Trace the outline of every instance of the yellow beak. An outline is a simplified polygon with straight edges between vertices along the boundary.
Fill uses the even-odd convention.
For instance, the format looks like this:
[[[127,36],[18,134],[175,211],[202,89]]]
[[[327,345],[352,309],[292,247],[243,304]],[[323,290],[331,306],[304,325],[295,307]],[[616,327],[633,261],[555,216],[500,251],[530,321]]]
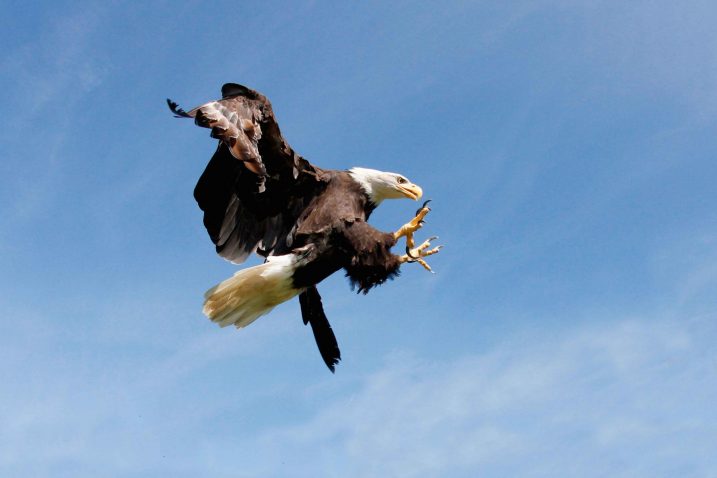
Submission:
[[[422,188],[417,185],[410,183],[406,184],[399,185],[400,191],[407,197],[414,200],[417,200],[421,198],[423,193]]]

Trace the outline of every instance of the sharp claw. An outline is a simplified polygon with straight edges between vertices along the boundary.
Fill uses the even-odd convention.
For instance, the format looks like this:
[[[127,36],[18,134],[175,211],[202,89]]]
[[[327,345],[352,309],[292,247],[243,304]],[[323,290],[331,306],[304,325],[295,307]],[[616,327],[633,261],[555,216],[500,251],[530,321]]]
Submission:
[[[406,250],[406,252],[407,256],[415,260],[415,259],[419,259],[419,257],[416,257],[411,254],[411,251],[409,247],[407,245]]]
[[[427,271],[432,272],[433,272],[431,267],[430,266],[425,260],[421,259],[420,259],[416,262],[419,262]]]
[[[427,238],[427,242],[430,242],[435,240],[439,238],[438,236],[433,236],[428,239]]]
[[[427,208],[427,204],[431,202],[432,200],[428,199],[430,200],[426,200],[422,206],[422,207],[417,210],[415,215],[418,215],[422,209]],[[432,209],[428,208],[429,211]]]

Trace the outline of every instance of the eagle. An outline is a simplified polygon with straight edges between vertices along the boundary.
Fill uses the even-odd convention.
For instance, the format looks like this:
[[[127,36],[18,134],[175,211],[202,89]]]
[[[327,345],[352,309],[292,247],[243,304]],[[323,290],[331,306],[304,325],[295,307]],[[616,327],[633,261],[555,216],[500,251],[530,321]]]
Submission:
[[[411,220],[392,233],[382,232],[366,223],[372,212],[383,200],[403,198],[418,200],[422,197],[422,189],[400,174],[359,167],[343,170],[324,169],[312,164],[294,151],[281,134],[269,100],[259,92],[235,83],[227,83],[221,89],[222,98],[185,111],[169,98],[166,102],[176,118],[193,118],[196,125],[212,130],[210,136],[218,140],[217,148],[194,189],[194,197],[203,213],[203,223],[220,256],[239,265],[255,252],[265,260],[262,264],[243,269],[206,292],[203,313],[220,326],[245,327],[280,304],[298,296],[304,325],[310,324],[323,361],[333,373],[341,357],[338,343],[324,311],[316,284],[343,268],[353,288],[362,294],[396,276],[402,263],[417,262],[431,272],[424,258],[438,252],[441,246],[431,248],[432,237],[416,247],[413,234],[425,224],[424,218],[430,210],[427,200]],[[390,250],[402,236],[406,241],[406,254],[394,255]]]

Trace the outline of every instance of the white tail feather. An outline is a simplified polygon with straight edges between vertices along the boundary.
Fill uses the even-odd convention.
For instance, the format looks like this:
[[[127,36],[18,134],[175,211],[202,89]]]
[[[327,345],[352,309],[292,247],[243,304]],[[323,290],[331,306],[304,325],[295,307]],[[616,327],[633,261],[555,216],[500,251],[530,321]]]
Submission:
[[[301,290],[293,288],[292,275],[295,269],[295,255],[270,256],[265,263],[238,271],[234,276],[224,281],[206,292],[203,312],[213,321],[224,327],[232,324],[239,328],[247,326],[261,316],[269,312],[277,305],[290,299],[298,294]]]

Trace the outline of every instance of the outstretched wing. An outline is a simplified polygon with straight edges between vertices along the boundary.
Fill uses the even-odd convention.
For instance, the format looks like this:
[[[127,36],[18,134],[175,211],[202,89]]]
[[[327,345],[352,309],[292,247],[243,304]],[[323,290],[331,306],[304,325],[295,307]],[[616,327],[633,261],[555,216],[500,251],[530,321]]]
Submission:
[[[269,100],[258,92],[237,84],[225,84],[222,88],[223,99],[210,102],[186,112],[168,98],[168,105],[177,117],[194,118],[197,125],[211,129],[211,136],[220,140],[219,146],[196,185],[194,196],[204,213],[204,224],[219,254],[232,262],[241,263],[254,251],[264,255],[285,253],[290,247],[290,234],[307,205],[325,186],[320,169],[315,167],[293,151],[281,134]]]

